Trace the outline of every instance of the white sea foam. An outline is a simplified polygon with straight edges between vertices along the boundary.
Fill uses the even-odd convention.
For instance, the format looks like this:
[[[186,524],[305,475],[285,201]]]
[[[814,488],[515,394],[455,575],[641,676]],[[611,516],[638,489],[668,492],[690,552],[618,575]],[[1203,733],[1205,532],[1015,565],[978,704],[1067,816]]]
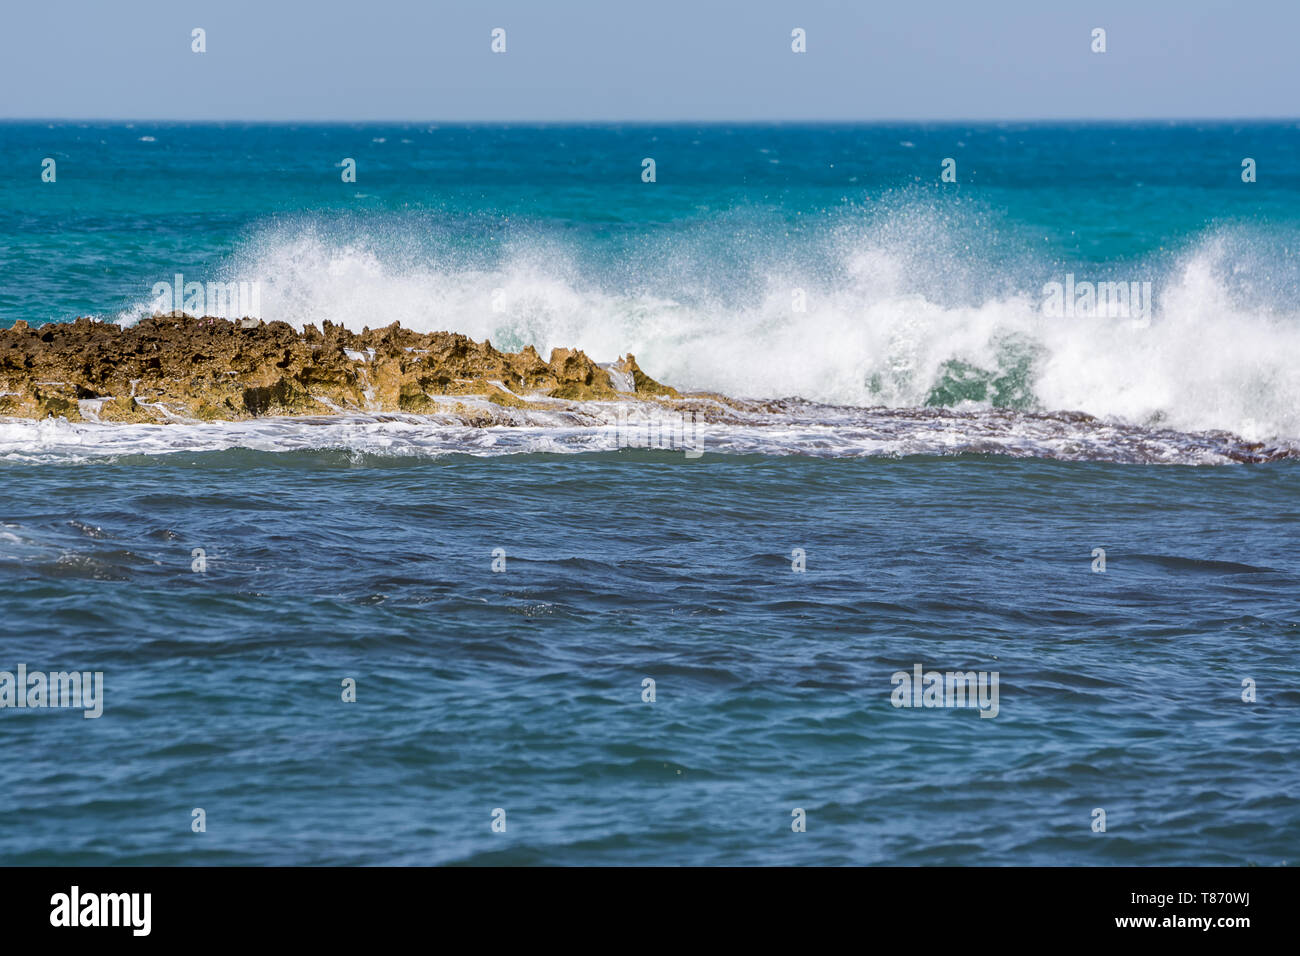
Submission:
[[[427,458],[458,454],[488,457],[532,453],[564,454],[650,448],[683,454],[688,461],[704,454],[794,455],[839,458],[850,457],[975,454],[1155,464],[1215,465],[1300,456],[1300,444],[1256,445],[1222,434],[1199,434],[1118,425],[1082,416],[1051,416],[967,407],[959,410],[868,410],[791,402],[729,407],[691,398],[674,409],[643,403],[586,402],[541,409],[492,409],[496,425],[470,425],[459,415],[349,414],[317,417],[265,418],[234,422],[181,422],[166,424],[71,423],[65,420],[0,419],[0,460],[18,463],[81,462],[137,455],[218,452],[240,449],[263,452],[343,451],[353,455]],[[690,415],[688,432],[682,433],[683,415]],[[672,440],[685,433],[689,441]]]

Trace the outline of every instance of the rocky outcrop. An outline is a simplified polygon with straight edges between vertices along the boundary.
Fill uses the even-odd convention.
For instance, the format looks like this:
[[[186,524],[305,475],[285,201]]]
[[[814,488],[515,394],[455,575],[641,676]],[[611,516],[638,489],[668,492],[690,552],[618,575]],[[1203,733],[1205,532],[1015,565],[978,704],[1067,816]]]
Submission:
[[[499,405],[525,407],[559,401],[677,398],[677,392],[647,377],[630,354],[614,365],[615,377],[580,351],[556,348],[545,362],[531,346],[512,354],[449,332],[417,333],[394,325],[355,333],[328,322],[299,331],[286,323],[157,315],[128,328],[87,319],[30,327],[22,320],[0,334],[0,416],[122,422],[247,419],[260,416],[313,415],[350,412],[435,412],[448,396],[481,396]]]

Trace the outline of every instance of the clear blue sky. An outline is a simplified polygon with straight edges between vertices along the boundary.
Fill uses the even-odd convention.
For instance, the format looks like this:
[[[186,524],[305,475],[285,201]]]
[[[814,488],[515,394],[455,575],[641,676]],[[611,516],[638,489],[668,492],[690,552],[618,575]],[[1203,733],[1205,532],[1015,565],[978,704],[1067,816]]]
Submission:
[[[1089,0],[582,0],[8,0],[0,12],[0,118],[579,121],[628,120],[860,120],[1088,118],[1296,117],[1300,106],[1300,0]],[[489,49],[491,28],[507,29],[507,54],[494,56]],[[190,52],[191,28],[207,29],[207,53]],[[1108,53],[1090,52],[1092,28],[1106,28]],[[806,29],[808,53],[790,52],[790,31]]]

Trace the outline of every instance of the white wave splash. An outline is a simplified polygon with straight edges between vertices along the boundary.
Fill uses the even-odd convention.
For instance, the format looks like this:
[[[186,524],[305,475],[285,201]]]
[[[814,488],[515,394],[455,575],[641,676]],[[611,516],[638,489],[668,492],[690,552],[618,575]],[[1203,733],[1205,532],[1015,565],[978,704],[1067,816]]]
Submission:
[[[1154,306],[1149,322],[1109,318],[1054,318],[1042,312],[1042,284],[1064,278],[1059,267],[1021,258],[1014,266],[983,264],[943,226],[921,214],[836,234],[817,268],[807,256],[753,261],[732,283],[715,275],[704,288],[662,256],[639,272],[627,261],[602,273],[583,263],[578,250],[551,237],[510,244],[491,261],[398,249],[366,236],[336,240],[325,229],[273,229],[245,248],[229,265],[227,280],[261,282],[263,318],[300,326],[327,320],[356,330],[398,322],[417,331],[450,330],[503,347],[580,347],[600,361],[631,351],[651,376],[677,386],[754,398],[802,397],[819,403],[862,407],[1005,406],[1042,411],[1075,410],[1118,422],[1186,431],[1225,430],[1258,442],[1300,437],[1300,306],[1258,293],[1270,274],[1248,237],[1212,232],[1161,265],[1122,278],[1154,280]],[[797,290],[802,290],[805,310],[796,310]]]

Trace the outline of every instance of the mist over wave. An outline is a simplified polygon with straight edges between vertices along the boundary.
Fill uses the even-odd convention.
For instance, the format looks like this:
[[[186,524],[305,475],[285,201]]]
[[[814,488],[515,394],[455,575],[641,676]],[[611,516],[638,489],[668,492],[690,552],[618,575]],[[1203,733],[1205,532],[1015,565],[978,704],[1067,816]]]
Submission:
[[[1076,410],[1127,423],[1191,431],[1224,430],[1258,441],[1300,436],[1300,313],[1293,237],[1232,225],[1215,226],[1157,259],[1089,269],[1039,253],[1024,230],[1007,230],[993,213],[906,202],[832,216],[810,228],[802,223],[732,211],[621,238],[595,252],[585,238],[482,219],[450,225],[398,219],[382,224],[314,217],[266,227],[230,259],[220,279],[261,282],[262,318],[300,325],[328,320],[357,330],[396,322],[418,331],[457,331],[503,348],[579,346],[601,362],[631,350],[651,375],[680,387],[754,398],[799,396],[815,402],[866,407],[999,407],[1030,411]],[[1147,319],[1044,315],[1043,286],[1069,274],[1081,281],[1151,281],[1154,301]]]

